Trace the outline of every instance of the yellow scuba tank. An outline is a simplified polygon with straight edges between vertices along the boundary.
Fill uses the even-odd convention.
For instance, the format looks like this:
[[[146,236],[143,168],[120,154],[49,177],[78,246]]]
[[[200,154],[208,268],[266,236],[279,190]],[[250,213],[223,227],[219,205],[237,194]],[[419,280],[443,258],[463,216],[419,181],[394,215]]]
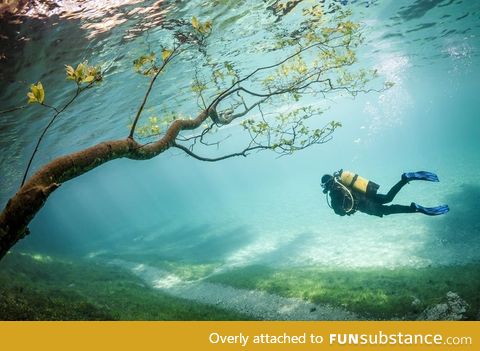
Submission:
[[[376,193],[379,187],[379,185],[362,177],[355,173],[348,171],[340,170],[338,177],[339,182],[348,188],[361,193],[368,195]]]

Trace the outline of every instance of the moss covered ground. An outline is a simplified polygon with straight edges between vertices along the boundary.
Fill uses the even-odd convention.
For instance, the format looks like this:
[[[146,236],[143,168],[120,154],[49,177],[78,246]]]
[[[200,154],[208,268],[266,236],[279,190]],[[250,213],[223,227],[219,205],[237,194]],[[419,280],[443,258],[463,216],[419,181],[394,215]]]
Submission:
[[[263,266],[250,266],[210,277],[209,281],[246,289],[257,289],[287,297],[297,297],[320,304],[324,303],[345,308],[367,319],[401,319],[414,320],[427,308],[433,305],[445,302],[447,292],[452,291],[456,293],[470,305],[465,314],[465,318],[471,320],[478,319],[480,308],[480,264],[475,264],[460,266],[454,266],[415,268],[381,269],[330,270],[308,267],[303,267],[283,269],[276,269]]]
[[[258,265],[235,269],[219,274],[211,274],[220,263],[195,264],[169,261],[153,257],[145,257],[145,263],[171,272],[185,281],[208,277],[208,281],[243,289],[255,289],[287,297],[297,297],[316,303],[342,307],[366,319],[402,319],[413,320],[419,317],[424,310],[434,305],[445,302],[447,292],[453,291],[469,304],[464,319],[479,320],[480,306],[480,264],[416,268],[339,270],[311,267],[277,268]],[[0,262],[0,320],[243,320],[252,318],[240,314],[170,296],[148,286],[139,278],[125,270],[93,260],[51,257],[38,254],[12,252]],[[138,257],[120,257],[126,260],[138,261]]]
[[[96,263],[90,260],[74,259],[62,259],[42,255],[11,252],[0,263],[0,320],[241,320],[249,318],[240,314],[170,296],[147,286],[137,277],[116,267]]]
[[[128,254],[123,253],[121,254],[105,254],[99,255],[100,258],[108,261],[118,259],[129,262],[142,262],[142,263],[171,273],[185,281],[190,281],[204,278],[214,272],[216,268],[222,267],[222,262],[204,262],[200,263],[196,262],[191,262],[179,260],[170,260],[160,256],[156,255],[140,253]]]

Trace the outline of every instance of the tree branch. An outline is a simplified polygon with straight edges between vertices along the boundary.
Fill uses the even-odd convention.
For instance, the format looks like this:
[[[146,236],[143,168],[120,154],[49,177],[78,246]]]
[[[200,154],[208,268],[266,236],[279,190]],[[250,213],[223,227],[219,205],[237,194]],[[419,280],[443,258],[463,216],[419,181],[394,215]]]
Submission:
[[[78,84],[77,89],[75,94],[70,101],[68,101],[60,111],[57,108],[43,104],[41,105],[52,109],[56,112],[42,132],[40,136],[32,153],[24,173],[20,187],[24,186],[30,168],[34,158],[38,150],[40,144],[43,138],[50,127],[54,122],[59,115],[76,99],[82,90]]]
[[[242,77],[232,65],[226,66],[228,75],[234,74],[233,81],[224,81],[226,88],[213,95],[208,106],[200,95],[204,108],[194,119],[174,119],[155,142],[140,144],[134,138],[136,128],[158,77],[168,63],[183,51],[178,49],[187,42],[197,43],[201,52],[207,54],[203,47],[205,36],[179,36],[169,56],[165,58],[158,69],[153,55],[145,60],[151,63],[150,72],[154,72],[126,139],[103,142],[78,152],[57,158],[45,165],[27,180],[28,173],[35,155],[43,138],[55,120],[76,98],[82,90],[78,84],[75,96],[60,110],[47,106],[56,112],[40,136],[30,159],[19,190],[9,201],[0,215],[0,260],[13,245],[28,233],[28,224],[43,206],[48,197],[63,183],[114,159],[125,158],[136,160],[151,159],[171,148],[176,148],[201,161],[214,162],[240,156],[245,157],[254,151],[271,150],[281,157],[316,144],[327,142],[340,123],[333,122],[317,130],[309,126],[306,120],[322,111],[309,106],[289,108],[270,119],[270,113],[264,114],[262,110],[264,103],[275,104],[277,96],[284,94],[297,100],[300,95],[311,91],[322,94],[342,89],[355,96],[365,85],[365,72],[357,77],[339,69],[340,81],[325,75],[331,70],[349,66],[356,60],[350,48],[354,25],[341,27],[349,23],[338,22],[337,26],[317,35],[315,31],[321,29],[319,25],[313,28],[309,39],[286,42],[295,52],[274,64],[256,68],[248,74]],[[201,156],[192,149],[200,144],[210,146],[219,144],[209,141],[210,132],[230,123],[235,119],[245,117],[257,106],[262,119],[246,118],[241,124],[251,138],[241,151],[213,158]],[[319,56],[310,66],[306,64],[301,54],[317,47]],[[264,88],[257,87],[263,74],[255,75],[259,72],[279,68],[274,75],[263,82]],[[198,129],[209,118],[212,122],[206,129],[187,134],[181,132]],[[218,112],[216,107],[227,98],[228,109]],[[294,62],[284,64],[295,58]]]
[[[177,148],[183,151],[190,156],[194,158],[202,161],[211,162],[215,162],[227,159],[229,158],[241,156],[246,157],[250,151],[266,149],[270,149],[272,147],[266,146],[258,146],[245,148],[243,151],[226,155],[220,157],[214,158],[209,158],[200,156],[196,154],[188,148],[182,145],[175,143],[171,146]]]
[[[0,111],[0,115],[5,114],[19,110],[25,109],[25,108],[29,106],[27,105],[22,105],[22,106],[11,108],[6,110]]]
[[[304,52],[316,47],[320,47],[331,41],[341,39],[346,35],[342,35],[337,37],[326,40],[309,45],[300,49],[294,53],[288,56],[284,59],[274,64],[260,67],[256,69],[244,77],[236,81],[229,87],[224,90],[218,94],[216,98],[212,100],[212,101],[208,107],[208,109],[214,108],[218,103],[231,93],[228,93],[237,85],[249,79],[259,72],[265,70],[275,68],[280,66],[286,62],[298,56]]]
[[[177,45],[179,46],[174,46],[173,50],[170,56],[168,56],[166,60],[164,60],[162,64],[151,80],[149,86],[142,102],[139,108],[132,124],[128,138],[133,139],[135,130],[140,117],[146,103],[148,99],[154,84],[156,80],[159,75],[163,70],[165,67],[174,57],[181,44]]]
[[[195,119],[187,120],[178,119],[172,123],[163,137],[154,143],[142,145],[130,138],[104,142],[81,151],[57,158],[44,166],[28,179],[12,198],[8,202],[0,216],[0,260],[11,247],[28,233],[28,224],[42,207],[47,199],[62,183],[79,176],[109,161],[120,158],[127,158],[135,160],[143,160],[150,159],[162,153],[175,144],[175,140],[181,130],[190,130],[198,128],[208,117],[207,111],[202,111]]]

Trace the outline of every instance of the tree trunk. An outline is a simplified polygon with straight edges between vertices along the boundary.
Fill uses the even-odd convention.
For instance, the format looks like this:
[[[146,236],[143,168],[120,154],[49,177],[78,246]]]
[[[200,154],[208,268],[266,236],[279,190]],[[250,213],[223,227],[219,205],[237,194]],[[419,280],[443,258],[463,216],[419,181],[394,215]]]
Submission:
[[[1,260],[11,247],[28,233],[28,225],[37,213],[43,206],[49,195],[63,183],[81,175],[109,161],[120,158],[126,158],[138,160],[150,159],[167,150],[173,143],[181,130],[189,130],[197,128],[208,116],[207,112],[203,111],[193,120],[177,120],[172,123],[163,137],[155,143],[143,145],[130,138],[119,140],[103,142],[94,146],[81,151],[57,158],[44,166],[31,177],[8,202],[0,216],[0,258]]]

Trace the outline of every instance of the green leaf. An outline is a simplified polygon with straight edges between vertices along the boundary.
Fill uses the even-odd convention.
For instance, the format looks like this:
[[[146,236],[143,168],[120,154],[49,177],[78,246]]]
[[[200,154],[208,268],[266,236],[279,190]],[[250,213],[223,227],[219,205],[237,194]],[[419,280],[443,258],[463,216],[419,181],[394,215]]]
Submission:
[[[199,23],[198,19],[194,16],[193,15],[191,22],[194,29],[198,30],[199,28],[200,23]]]
[[[77,66],[76,70],[75,68],[75,79],[76,77],[77,82],[81,82],[83,80],[85,71],[85,63],[79,63]]]
[[[94,81],[95,77],[96,76],[90,75],[86,76],[82,81],[82,82],[89,83],[93,81]]]
[[[133,61],[134,66],[134,70],[138,73],[146,76],[150,76],[154,75],[157,71],[158,70],[156,66],[155,65],[155,53],[151,52],[153,53],[151,53],[147,55],[143,55]]]
[[[43,104],[43,103],[45,99],[45,94],[43,86],[41,82],[39,82],[35,85],[36,84],[32,84],[30,87],[31,91],[27,93],[28,101],[28,103],[34,103],[39,102],[37,103]]]
[[[205,22],[203,26],[204,32],[207,33],[211,31],[212,27],[212,22],[213,21],[209,20]]]
[[[27,95],[28,99],[29,97],[28,103],[31,104],[29,103],[33,103],[37,102],[37,100],[33,93],[32,92],[28,92]]]
[[[162,52],[162,60],[164,61],[166,60],[172,55],[173,51],[174,50],[163,49]]]
[[[209,20],[202,24],[195,16],[193,17],[192,18],[192,25],[195,30],[202,34],[207,34],[211,31],[212,27],[212,22],[213,21]]]
[[[43,86],[41,82],[39,82],[37,83],[38,95],[38,100],[42,105],[45,99],[45,94]]]
[[[73,80],[77,82],[77,84],[85,83],[100,82],[102,79],[101,68],[98,66],[89,66],[87,61],[78,64],[75,70],[71,65],[65,65],[67,80]]]
[[[67,78],[69,80],[75,80],[75,70],[72,66],[68,65],[65,65]]]

